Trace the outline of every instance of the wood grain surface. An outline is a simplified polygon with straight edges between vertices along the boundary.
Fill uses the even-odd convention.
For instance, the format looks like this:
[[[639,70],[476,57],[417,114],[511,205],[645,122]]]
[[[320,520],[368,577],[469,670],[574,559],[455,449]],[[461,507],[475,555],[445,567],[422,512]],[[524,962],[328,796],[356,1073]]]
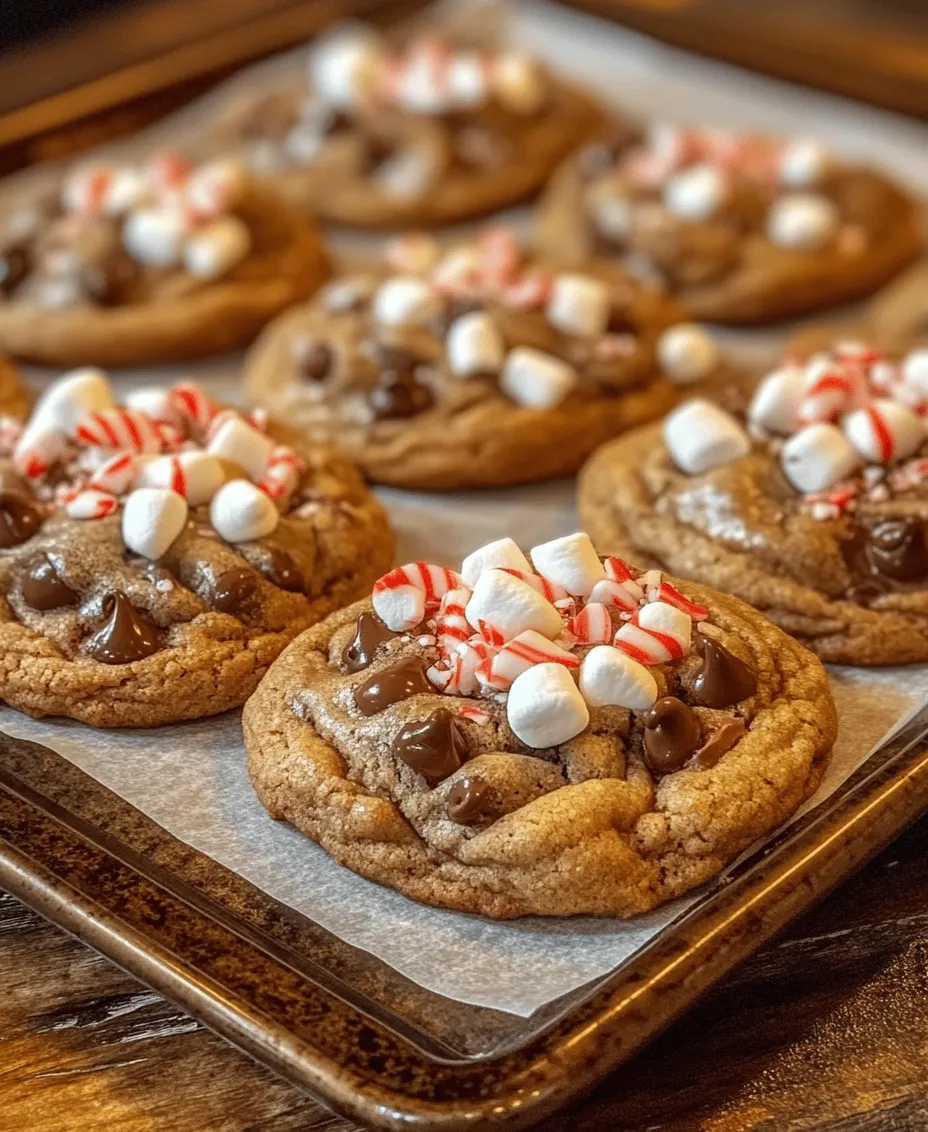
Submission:
[[[609,1079],[593,1095],[540,1125],[551,1132],[773,1132],[811,1129],[838,1132],[923,1132],[928,1126],[928,819],[924,819],[862,872],[750,962],[637,1059]],[[6,895],[0,893],[0,1132],[161,1132],[294,1132],[317,1129],[345,1132],[354,1127],[252,1062],[143,986]]]

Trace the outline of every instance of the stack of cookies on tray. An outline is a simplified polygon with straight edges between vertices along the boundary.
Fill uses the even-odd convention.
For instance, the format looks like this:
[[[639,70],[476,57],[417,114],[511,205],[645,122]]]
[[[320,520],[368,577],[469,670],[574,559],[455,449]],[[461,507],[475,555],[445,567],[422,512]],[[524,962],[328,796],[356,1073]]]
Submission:
[[[0,218],[0,347],[10,358],[57,367],[32,409],[13,361],[0,365],[0,699],[29,715],[61,715],[99,727],[154,726],[207,717],[242,705],[249,774],[271,817],[287,819],[349,868],[424,902],[487,915],[637,915],[714,877],[745,848],[781,825],[819,786],[838,727],[823,661],[867,666],[928,660],[928,361],[923,270],[894,284],[862,322],[806,329],[775,366],[747,368],[705,324],[761,325],[873,294],[921,253],[918,204],[894,181],[805,139],[628,122],[529,52],[428,33],[395,38],[358,28],[332,31],[310,47],[300,71],[217,100],[201,133],[137,162],[86,159]],[[366,483],[419,491],[476,490],[577,474],[580,530],[525,546],[500,534],[487,496],[487,537],[461,561],[396,561],[386,510]],[[220,399],[191,371],[160,382],[101,370],[199,358],[246,346],[238,397]],[[365,256],[343,256],[320,224],[379,230]],[[531,224],[511,229],[486,214],[537,197]]]

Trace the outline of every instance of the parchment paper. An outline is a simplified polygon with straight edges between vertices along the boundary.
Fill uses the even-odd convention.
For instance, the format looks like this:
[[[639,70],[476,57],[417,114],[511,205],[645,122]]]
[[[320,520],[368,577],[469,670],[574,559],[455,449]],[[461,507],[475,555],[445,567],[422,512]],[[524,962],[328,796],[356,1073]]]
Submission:
[[[506,924],[425,908],[343,870],[309,840],[268,818],[247,783],[237,713],[190,725],[137,732],[102,733],[67,721],[37,722],[0,707],[0,730],[53,748],[182,839],[355,946],[367,950],[423,986],[457,1000],[527,1016],[547,1002],[610,972],[689,905],[684,899],[630,924],[594,919],[551,920],[529,919]],[[886,165],[923,190],[928,190],[928,126],[692,56],[602,22],[543,2],[513,4],[513,37],[555,61],[560,68],[637,111],[676,120],[745,127],[812,133],[838,149]],[[421,558],[453,563],[481,543],[508,533],[526,545],[576,529],[572,481],[517,489],[433,497],[383,490],[399,538],[399,561]],[[928,697],[928,670],[908,668],[867,673],[843,668],[831,674],[842,727],[829,772],[813,804],[827,796],[857,768],[879,740]],[[236,400],[240,359],[231,356],[200,364],[116,375],[121,388],[191,375],[219,398]],[[789,327],[776,332],[729,334],[727,339],[741,355],[771,356]],[[149,132],[149,138],[169,138],[204,111],[195,107]],[[283,63],[260,64],[260,86],[275,72],[303,64],[293,55]]]

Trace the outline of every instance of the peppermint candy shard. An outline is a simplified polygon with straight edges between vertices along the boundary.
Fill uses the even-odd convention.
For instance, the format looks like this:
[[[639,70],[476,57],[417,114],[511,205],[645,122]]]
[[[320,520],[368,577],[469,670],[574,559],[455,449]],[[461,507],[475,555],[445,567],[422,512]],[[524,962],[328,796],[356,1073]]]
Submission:
[[[118,500],[112,494],[96,488],[88,488],[79,491],[70,498],[65,505],[66,514],[72,519],[100,519],[115,513],[119,505]]]
[[[391,630],[398,631],[410,629],[422,622],[428,608],[437,608],[444,594],[462,584],[460,577],[450,569],[422,562],[414,562],[396,568],[380,578],[374,584],[372,598],[375,611]]]
[[[507,691],[518,675],[537,664],[556,663],[571,669],[578,669],[581,661],[574,654],[551,641],[534,630],[526,630],[502,646],[497,653],[482,660],[476,667],[475,674],[479,683],[499,691]]]
[[[656,600],[675,607],[690,617],[692,621],[699,622],[708,620],[710,614],[707,608],[693,602],[667,581],[662,581],[658,589]]]
[[[579,644],[605,644],[611,641],[613,635],[612,620],[607,605],[602,603],[591,600],[575,617],[569,619],[567,623],[567,630]]]

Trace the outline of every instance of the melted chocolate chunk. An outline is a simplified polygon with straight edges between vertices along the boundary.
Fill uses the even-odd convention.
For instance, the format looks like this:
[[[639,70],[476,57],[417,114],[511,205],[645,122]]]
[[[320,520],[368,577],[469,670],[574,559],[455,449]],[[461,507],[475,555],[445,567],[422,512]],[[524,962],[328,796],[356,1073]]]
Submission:
[[[420,657],[411,656],[402,658],[386,668],[377,672],[354,690],[355,703],[363,715],[370,716],[376,714],[393,704],[420,693],[434,693],[435,689],[426,678],[426,662]]]
[[[332,349],[328,344],[301,336],[294,340],[292,349],[294,362],[297,368],[299,377],[309,382],[322,382],[331,372],[334,357]]]
[[[76,605],[78,594],[62,580],[51,561],[44,554],[32,566],[21,582],[22,599],[32,608],[39,611],[46,611]]]
[[[644,717],[645,728],[643,738],[647,763],[654,774],[660,776],[668,774],[681,768],[700,746],[701,730],[698,718],[690,707],[675,697],[666,696],[656,701]]]
[[[43,512],[36,502],[23,493],[15,490],[0,490],[0,550],[20,545],[33,536],[41,527],[44,520]]]
[[[841,550],[852,579],[844,597],[864,606],[884,593],[920,589],[928,578],[928,541],[924,523],[916,519],[894,518],[879,520],[870,529],[855,525],[849,537],[842,541]]]
[[[447,777],[459,768],[466,755],[466,742],[450,711],[440,707],[425,719],[406,723],[394,739],[392,749],[399,759],[431,781],[439,781]]]
[[[366,668],[373,662],[378,646],[399,634],[389,629],[375,613],[364,611],[357,618],[355,637],[345,647],[342,654],[342,662],[349,673],[355,673]]]
[[[25,278],[30,269],[30,260],[26,243],[12,243],[0,250],[0,295],[9,296]]]
[[[278,587],[289,592],[302,593],[306,591],[305,579],[291,556],[284,551],[272,547],[269,551],[269,564],[265,575]]]
[[[235,567],[225,571],[215,579],[212,606],[218,611],[231,614],[239,613],[254,602],[258,588],[258,581],[253,571],[243,567]]]
[[[412,417],[430,408],[434,402],[434,398],[430,390],[415,379],[410,372],[385,371],[381,376],[378,384],[369,392],[368,399],[376,419],[404,419]]]
[[[408,348],[382,342],[376,342],[371,349],[371,359],[381,370],[402,373],[412,373],[416,366],[423,363],[424,359]]]
[[[477,776],[471,777],[460,778],[454,785],[447,798],[446,811],[451,820],[462,825],[472,825],[491,815],[493,808],[493,798],[491,789],[485,780]]]
[[[702,706],[717,708],[730,706],[754,695],[757,689],[757,676],[755,670],[713,638],[700,634],[697,638],[697,644],[702,656],[702,665],[693,682],[691,696],[693,702]]]
[[[695,753],[689,762],[689,767],[696,769],[707,769],[716,765],[723,755],[733,748],[741,739],[747,731],[744,721],[739,718],[734,718],[724,722],[711,734],[709,738]]]
[[[133,662],[151,655],[160,649],[163,643],[161,632],[138,614],[124,594],[113,592],[106,595],[103,602],[103,612],[107,620],[87,641],[85,647],[88,654],[98,661],[108,664],[120,664]]]

